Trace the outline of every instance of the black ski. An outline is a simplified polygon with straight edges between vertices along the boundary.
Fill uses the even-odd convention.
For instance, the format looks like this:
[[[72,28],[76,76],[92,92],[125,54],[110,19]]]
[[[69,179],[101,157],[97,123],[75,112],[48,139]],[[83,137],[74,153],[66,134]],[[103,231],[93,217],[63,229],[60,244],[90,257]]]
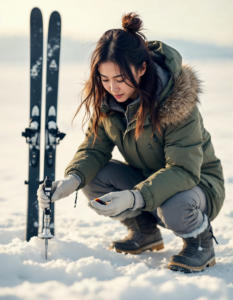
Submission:
[[[46,91],[46,99],[45,122],[45,145],[44,168],[44,177],[49,176],[53,182],[55,179],[55,169],[56,147],[60,140],[64,139],[65,134],[59,132],[57,125],[57,107],[58,89],[59,67],[60,50],[61,28],[61,21],[60,14],[55,11],[50,15],[48,36],[47,53],[47,68]],[[50,221],[51,234],[54,235],[54,202],[51,205],[51,223]]]
[[[26,139],[26,141],[29,145],[29,174],[28,181],[25,181],[25,184],[28,184],[27,218],[26,223],[26,231],[25,238],[28,242],[32,236],[38,236],[38,227],[39,221],[38,208],[38,204],[36,192],[39,186],[40,151],[40,139],[41,117],[41,104],[42,82],[43,49],[43,29],[42,16],[41,12],[38,8],[34,8],[31,13],[30,22],[30,121],[29,128],[26,128],[22,134]]]

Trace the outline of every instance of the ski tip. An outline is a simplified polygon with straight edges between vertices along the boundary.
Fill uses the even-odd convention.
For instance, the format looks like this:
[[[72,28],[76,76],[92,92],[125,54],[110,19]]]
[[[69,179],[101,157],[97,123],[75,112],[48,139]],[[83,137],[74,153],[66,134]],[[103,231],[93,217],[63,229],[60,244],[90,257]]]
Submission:
[[[34,7],[31,11],[31,15],[36,15],[37,14],[42,15],[41,11],[38,7]]]
[[[30,24],[36,23],[41,25],[42,26],[43,26],[42,13],[40,9],[36,7],[35,7],[31,10],[30,19]]]
[[[53,19],[56,19],[57,21],[61,21],[61,17],[59,12],[57,11],[53,11],[50,16],[50,22],[52,18]]]

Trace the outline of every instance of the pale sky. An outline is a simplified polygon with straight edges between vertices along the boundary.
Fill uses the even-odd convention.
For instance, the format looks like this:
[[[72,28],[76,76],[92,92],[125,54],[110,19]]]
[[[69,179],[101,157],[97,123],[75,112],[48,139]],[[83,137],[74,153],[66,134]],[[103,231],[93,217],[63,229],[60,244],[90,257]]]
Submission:
[[[62,17],[62,35],[69,37],[86,41],[97,41],[106,30],[114,28],[121,28],[121,20],[122,14],[136,11],[141,17],[147,30],[145,33],[148,38],[153,38],[161,41],[166,38],[189,40],[199,42],[213,43],[218,45],[233,46],[233,0],[117,0],[119,1],[111,0],[0,0],[0,36],[17,35],[29,36],[29,19],[31,9],[37,5],[42,11],[44,22],[44,29],[47,32],[48,21],[50,13],[54,10],[59,11]]]

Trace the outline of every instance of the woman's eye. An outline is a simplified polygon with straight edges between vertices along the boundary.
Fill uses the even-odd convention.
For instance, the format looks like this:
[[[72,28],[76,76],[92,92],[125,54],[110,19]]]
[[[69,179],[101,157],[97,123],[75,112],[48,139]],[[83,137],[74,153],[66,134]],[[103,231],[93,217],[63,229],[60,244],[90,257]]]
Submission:
[[[108,82],[108,80],[102,80],[102,82]],[[122,81],[116,81],[120,83],[124,81],[125,80],[120,80]]]

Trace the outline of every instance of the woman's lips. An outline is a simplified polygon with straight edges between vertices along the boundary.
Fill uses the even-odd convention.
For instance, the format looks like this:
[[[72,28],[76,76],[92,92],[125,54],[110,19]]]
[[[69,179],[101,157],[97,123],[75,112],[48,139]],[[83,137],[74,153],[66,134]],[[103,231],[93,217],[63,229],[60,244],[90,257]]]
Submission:
[[[114,97],[116,97],[118,99],[122,97],[123,95],[124,94],[120,94],[118,95],[114,95]]]

